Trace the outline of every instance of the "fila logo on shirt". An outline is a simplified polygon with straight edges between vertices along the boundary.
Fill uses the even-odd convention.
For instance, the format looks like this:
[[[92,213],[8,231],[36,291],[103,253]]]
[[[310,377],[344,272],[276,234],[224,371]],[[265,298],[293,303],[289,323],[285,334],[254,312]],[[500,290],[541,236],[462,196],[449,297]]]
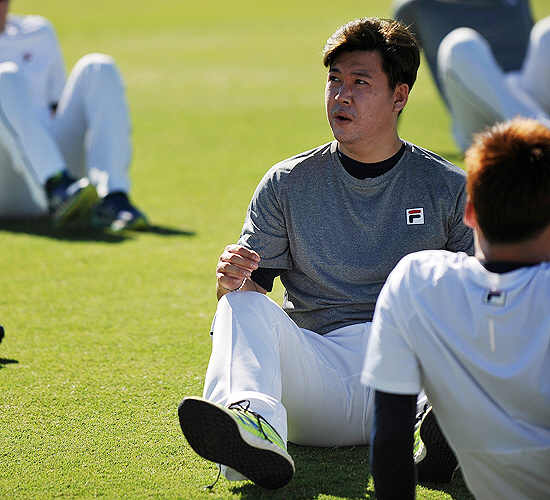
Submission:
[[[506,300],[506,292],[499,290],[488,290],[485,294],[484,299],[484,303],[490,305],[500,307],[504,307]]]
[[[406,213],[407,225],[422,225],[425,223],[424,218],[424,213],[423,208],[412,208],[410,209],[406,209]]]

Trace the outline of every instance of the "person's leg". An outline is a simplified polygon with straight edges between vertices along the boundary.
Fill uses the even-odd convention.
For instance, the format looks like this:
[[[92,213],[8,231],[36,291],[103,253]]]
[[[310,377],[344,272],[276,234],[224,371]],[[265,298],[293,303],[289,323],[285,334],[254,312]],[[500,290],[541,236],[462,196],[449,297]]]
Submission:
[[[8,62],[0,64],[0,147],[2,151],[0,165],[0,215],[10,217],[39,215],[48,213],[48,204],[44,186],[48,178],[64,168],[65,164],[57,146],[45,126],[37,117],[36,112],[32,107],[25,81],[21,75],[18,67],[15,63]]]
[[[12,165],[11,157],[0,147],[0,218],[40,217],[48,214],[46,197],[43,187],[37,183],[33,188],[29,189],[29,182],[33,183],[32,178],[21,176]],[[43,197],[39,204],[36,199],[36,195]],[[0,136],[4,133],[0,123]]]
[[[322,446],[367,444],[370,432],[368,419],[368,389],[360,384],[359,377],[370,324],[348,327],[324,336],[299,328],[278,305],[266,296],[253,292],[240,292],[224,296],[219,302],[212,328],[213,339],[212,352],[205,380],[204,397],[216,404],[234,411],[246,407],[247,414],[257,418],[258,426],[265,420],[280,438],[280,447],[285,450],[288,435],[294,443]],[[221,463],[223,473],[229,480],[244,480],[246,474],[255,474],[261,484],[265,462],[243,451],[238,456],[230,450],[241,448],[241,436],[235,432],[220,432],[224,411],[205,405],[204,421],[190,409],[197,402],[185,398],[178,410],[182,429],[196,451],[207,459]],[[275,484],[286,484],[292,475],[287,472],[292,459],[287,453],[276,449],[275,460],[285,472],[274,480]],[[246,451],[258,449],[244,445]],[[205,424],[206,419],[219,425]],[[252,458],[243,461],[241,455]]]
[[[60,99],[52,128],[52,132],[62,152],[71,174],[76,177],[88,176],[97,189],[99,195],[103,197],[110,192],[119,191],[129,192],[130,186],[128,172],[132,151],[130,136],[131,128],[124,86],[120,73],[111,57],[101,54],[88,54],[77,62],[70,74]]]
[[[530,41],[523,67],[519,74],[518,83],[521,88],[529,95],[550,115],[550,93],[549,89],[550,75],[550,16],[539,21],[533,28],[531,32]]]
[[[131,229],[141,229],[149,226],[146,216],[130,203],[129,196],[130,185],[129,170],[132,154],[131,131],[130,117],[123,80],[114,60],[109,56],[102,54],[90,54],[80,59],[71,72],[60,99],[53,126],[53,134],[73,175],[77,176],[88,175],[102,200],[96,207],[92,215],[92,225],[96,227],[109,227],[113,230]]]
[[[250,408],[264,417],[282,437],[298,444],[325,446],[367,444],[370,433],[367,420],[368,391],[359,380],[370,324],[355,325],[324,335],[300,329],[277,304],[265,296],[252,292],[241,292],[227,295],[220,300],[213,327],[213,347],[205,382],[204,397],[223,406],[242,400],[250,400]]]
[[[442,41],[438,50],[438,72],[445,99],[449,107],[452,117],[455,140],[464,152],[470,144],[472,135],[499,121],[508,120],[518,115],[535,118],[550,124],[550,118],[532,98],[512,83],[512,79],[500,67],[495,60],[489,44],[486,39],[473,29],[463,27],[452,31]]]

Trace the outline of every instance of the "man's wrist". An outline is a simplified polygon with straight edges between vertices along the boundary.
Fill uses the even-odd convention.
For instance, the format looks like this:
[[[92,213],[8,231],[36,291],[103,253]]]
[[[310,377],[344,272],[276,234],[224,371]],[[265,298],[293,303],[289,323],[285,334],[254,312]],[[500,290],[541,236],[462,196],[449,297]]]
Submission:
[[[221,287],[227,291],[231,293],[232,292],[236,292],[241,290],[244,286],[247,280],[247,278],[244,278],[241,284],[238,288],[234,289],[229,289],[220,284]]]

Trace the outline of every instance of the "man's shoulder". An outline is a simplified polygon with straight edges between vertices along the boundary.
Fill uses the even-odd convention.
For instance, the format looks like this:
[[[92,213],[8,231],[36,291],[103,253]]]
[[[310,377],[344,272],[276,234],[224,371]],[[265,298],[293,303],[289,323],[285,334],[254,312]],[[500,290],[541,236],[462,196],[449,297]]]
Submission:
[[[8,26],[20,35],[26,35],[44,31],[52,32],[54,29],[52,23],[47,19],[38,15],[12,15],[10,14],[8,18]]]
[[[291,169],[297,165],[306,164],[311,161],[317,161],[321,158],[326,155],[330,155],[333,148],[333,142],[330,142],[314,148],[295,155],[285,159],[281,161],[274,165],[274,168],[282,168]]]
[[[438,249],[436,250],[423,250],[411,253],[403,257],[396,266],[392,272],[388,280],[390,287],[407,283],[407,288],[415,290],[415,293],[427,287],[431,287],[444,277],[450,274],[455,274],[468,265],[466,262],[473,258],[462,252],[453,252],[446,250]]]
[[[410,143],[409,144],[410,155],[408,158],[409,165],[421,176],[425,176],[430,179],[432,186],[439,180],[441,183],[464,186],[467,174],[464,170],[441,156],[429,150]]]
[[[326,160],[330,158],[336,147],[331,142],[303,152],[283,160],[277,163],[271,167],[267,174],[268,177],[281,179],[286,177],[293,172],[301,170],[308,170],[311,168],[315,168],[323,164]]]

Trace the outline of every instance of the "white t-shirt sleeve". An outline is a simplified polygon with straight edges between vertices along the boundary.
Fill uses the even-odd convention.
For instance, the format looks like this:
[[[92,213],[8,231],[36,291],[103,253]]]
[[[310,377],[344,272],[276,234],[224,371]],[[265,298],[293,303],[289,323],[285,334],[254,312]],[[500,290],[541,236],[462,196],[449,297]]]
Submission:
[[[422,389],[422,377],[420,365],[412,346],[408,339],[408,314],[402,311],[408,311],[408,297],[400,286],[409,267],[400,263],[390,275],[378,298],[361,378],[362,383],[379,391],[397,394],[418,394]]]

